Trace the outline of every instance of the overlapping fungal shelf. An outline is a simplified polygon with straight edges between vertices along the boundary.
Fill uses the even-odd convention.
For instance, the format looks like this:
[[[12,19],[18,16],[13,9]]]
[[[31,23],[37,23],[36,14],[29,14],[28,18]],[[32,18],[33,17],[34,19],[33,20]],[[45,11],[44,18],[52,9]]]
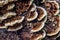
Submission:
[[[48,40],[48,36],[49,37],[51,38],[52,37],[53,38],[53,37],[59,34],[60,30],[60,25],[59,27],[60,23],[59,9],[59,3],[56,1],[51,1],[41,0],[40,2],[40,6],[37,6],[36,2],[34,2],[38,0],[0,0],[0,29],[6,30],[4,31],[3,34],[5,31],[8,32],[4,34],[8,34],[6,36],[8,35],[9,36],[9,34],[8,33],[11,32],[9,33],[14,32],[12,34],[16,33],[14,34],[18,35],[18,39],[14,39],[6,37],[5,39],[7,40]],[[12,38],[15,38],[14,35],[10,35],[12,36],[14,37]],[[58,38],[56,37],[54,38],[54,39]],[[4,39],[0,39],[3,40],[4,40]],[[4,38],[3,36],[2,38]],[[51,39],[49,39],[51,40],[53,39]]]

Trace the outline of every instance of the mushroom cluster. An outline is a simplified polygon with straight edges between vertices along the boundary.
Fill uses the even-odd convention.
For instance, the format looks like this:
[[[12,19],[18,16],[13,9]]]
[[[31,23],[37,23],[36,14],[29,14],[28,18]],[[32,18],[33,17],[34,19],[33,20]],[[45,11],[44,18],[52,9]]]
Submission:
[[[59,27],[60,23],[59,10],[59,6],[58,2],[54,1],[50,1],[42,0],[40,2],[41,5],[39,6],[38,7],[34,1],[36,0],[1,0],[0,3],[0,29],[6,29],[6,31],[11,32],[16,32],[19,36],[20,34],[20,40],[44,40],[44,38],[49,37],[50,37],[54,36],[58,34],[60,30],[60,25]]]

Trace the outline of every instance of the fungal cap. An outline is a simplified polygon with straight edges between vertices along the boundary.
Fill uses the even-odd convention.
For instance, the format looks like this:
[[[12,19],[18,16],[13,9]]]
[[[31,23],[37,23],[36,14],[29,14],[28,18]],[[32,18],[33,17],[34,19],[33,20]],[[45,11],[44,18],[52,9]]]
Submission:
[[[0,5],[1,4],[5,1],[0,1]]]
[[[55,30],[55,32],[47,33],[48,36],[53,36],[57,34],[58,34],[58,33],[60,29],[56,29],[58,30]]]
[[[41,4],[42,3],[43,3],[47,0],[42,0]]]
[[[9,26],[10,25],[11,26],[15,24],[16,23],[20,23],[24,20],[24,16],[22,16],[22,18],[18,20],[13,21],[5,23],[5,26]]]
[[[42,20],[47,14],[46,10],[45,9],[41,7],[36,7],[44,12],[42,13],[44,14],[40,15],[42,17],[38,18],[38,21]],[[38,11],[39,11],[39,10],[38,9]]]
[[[51,1],[49,2],[54,2],[56,5],[58,10],[57,11],[54,15],[57,15],[59,12],[59,4],[55,1]]]
[[[2,16],[0,16],[0,20],[3,20],[9,17],[14,16],[17,14],[14,12],[8,12]]]
[[[6,28],[8,27],[5,26],[0,26],[1,29]]]
[[[7,31],[15,31],[19,30],[24,26],[20,25],[19,27],[15,26],[18,28],[13,29],[15,28],[8,28]]]
[[[45,16],[42,21],[42,22],[46,23],[47,19],[47,16]]]
[[[15,4],[10,4],[9,6],[8,4],[7,10],[10,10],[14,8],[15,6]]]
[[[54,30],[52,30],[46,34],[49,36],[53,36],[58,34],[60,30],[60,28],[59,23],[57,23],[56,25],[57,29],[56,27]],[[60,22],[58,20],[60,19],[57,20],[58,22]]]
[[[0,3],[0,7],[4,7],[2,6],[8,3],[8,0],[1,0]]]
[[[37,27],[39,28],[34,28],[30,31],[33,32],[37,32],[41,30],[44,26],[44,22],[42,22],[41,21],[40,26]]]
[[[33,1],[34,0],[30,0],[30,4],[28,5],[31,5]]]
[[[16,1],[18,0],[8,0],[8,2]]]
[[[30,16],[33,18],[27,18],[27,21],[32,21],[36,19],[38,15],[38,14],[35,10],[34,13],[35,14],[34,17]]]
[[[31,6],[31,9],[30,7],[29,12],[31,12],[35,11],[36,7],[37,6],[33,3]]]
[[[31,38],[33,40],[38,40],[44,38],[45,38],[46,34],[46,33],[43,29],[43,33],[41,34],[37,34],[39,35],[36,34],[37,35]]]
[[[57,10],[55,14],[53,15],[57,15],[59,12],[59,4],[55,1],[48,1],[50,2],[54,2],[56,4],[57,8]]]
[[[43,30],[43,33],[39,35],[39,38],[38,36],[37,40],[40,39],[45,38],[46,34],[45,30]]]

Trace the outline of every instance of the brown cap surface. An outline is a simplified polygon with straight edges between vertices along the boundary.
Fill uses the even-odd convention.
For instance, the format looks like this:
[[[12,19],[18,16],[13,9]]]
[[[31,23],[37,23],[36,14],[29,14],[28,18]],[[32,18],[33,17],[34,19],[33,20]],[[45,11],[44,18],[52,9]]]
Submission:
[[[17,23],[11,26],[8,26],[7,32],[8,31],[15,31],[20,30],[23,26],[19,23]]]
[[[59,12],[59,4],[55,1],[47,1],[49,2],[45,2],[45,6],[48,12],[48,13],[52,13],[53,15],[57,15]]]
[[[31,40],[38,40],[44,38],[46,36],[46,32],[43,30],[34,34],[33,35],[31,38]]]
[[[47,14],[47,13],[45,9],[41,7],[37,7],[38,16],[37,20],[38,18],[38,21],[41,21]]]
[[[44,26],[44,22],[35,22],[37,23],[32,23],[32,27],[33,27],[31,31],[32,32],[37,32],[41,30]]]
[[[48,36],[52,36],[58,34],[59,30],[60,30],[59,21],[59,17],[57,16],[55,16],[53,17],[47,21],[45,28]]]
[[[34,0],[24,0],[16,2],[16,9],[17,13],[19,13],[24,12],[28,10],[33,1]]]
[[[37,11],[36,10],[32,12],[28,12],[26,16],[27,20],[28,21],[32,21],[36,19],[38,15]]]

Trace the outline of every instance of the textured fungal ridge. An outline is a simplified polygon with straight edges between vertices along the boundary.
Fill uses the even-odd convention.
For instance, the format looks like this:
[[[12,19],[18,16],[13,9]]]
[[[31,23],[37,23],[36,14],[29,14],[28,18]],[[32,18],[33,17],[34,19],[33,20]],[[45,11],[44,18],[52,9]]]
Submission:
[[[59,10],[60,12],[59,7],[59,3],[58,2],[54,0],[55,1],[52,1],[48,0],[50,1],[44,0],[0,0],[0,40],[56,40],[60,35],[60,17]]]

